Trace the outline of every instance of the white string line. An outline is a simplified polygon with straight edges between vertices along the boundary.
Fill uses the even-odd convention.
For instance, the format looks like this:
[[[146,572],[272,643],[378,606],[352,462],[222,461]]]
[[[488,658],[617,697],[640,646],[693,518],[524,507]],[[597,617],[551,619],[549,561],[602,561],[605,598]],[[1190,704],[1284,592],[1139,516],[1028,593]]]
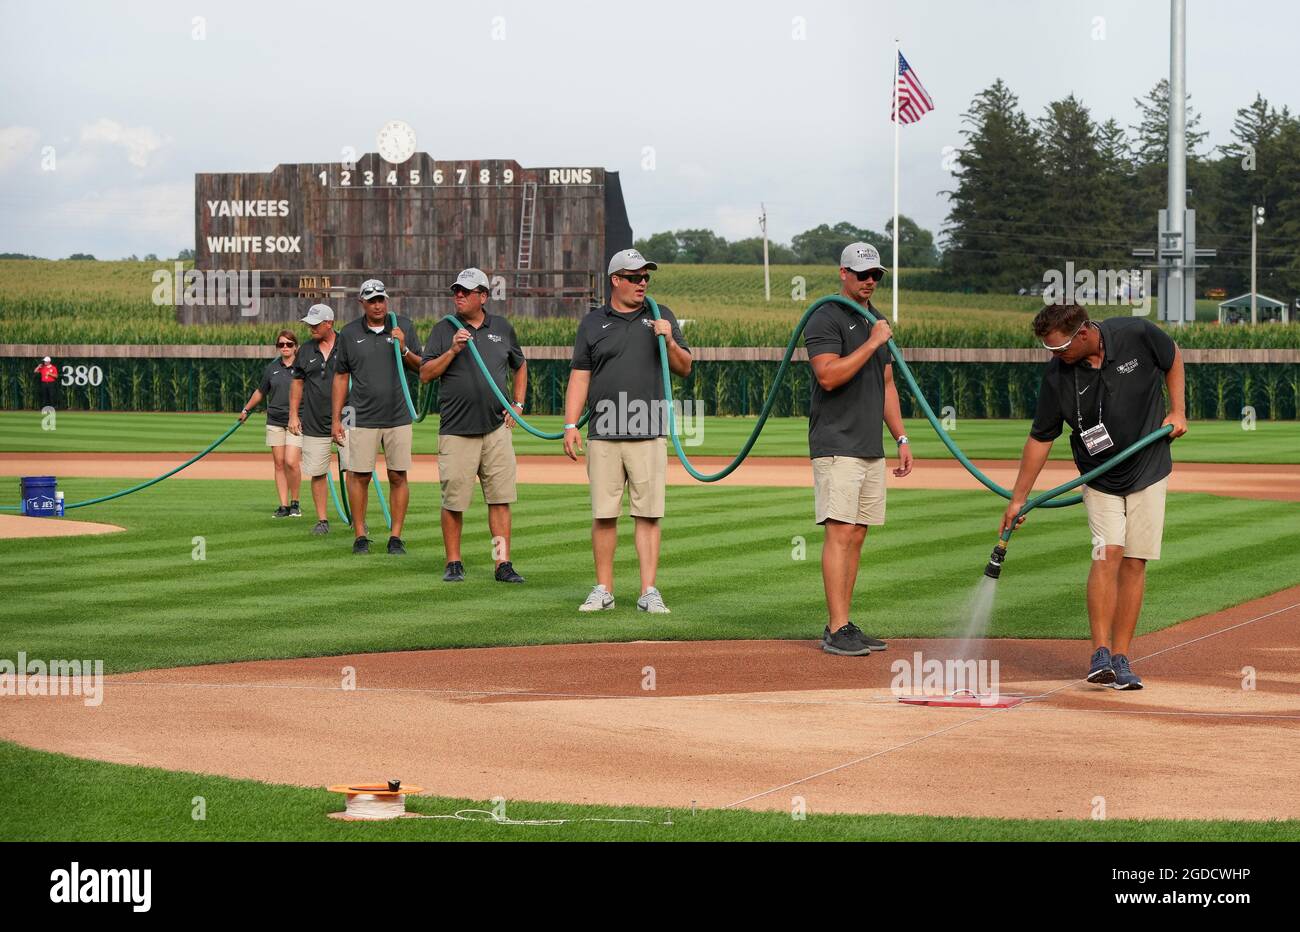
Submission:
[[[997,712],[1012,712],[1033,703],[1022,703],[1008,708],[993,710],[989,713],[973,718],[857,759],[752,795],[722,807],[728,809],[796,785],[802,784],[837,771],[863,763],[877,757],[914,745],[931,738],[984,719]],[[1139,659],[1143,660],[1253,623],[1299,607],[1300,602],[1285,607],[1211,633],[1168,647]],[[1086,677],[1067,682],[1061,686],[1042,694],[1041,699],[1071,687],[1086,682]]]

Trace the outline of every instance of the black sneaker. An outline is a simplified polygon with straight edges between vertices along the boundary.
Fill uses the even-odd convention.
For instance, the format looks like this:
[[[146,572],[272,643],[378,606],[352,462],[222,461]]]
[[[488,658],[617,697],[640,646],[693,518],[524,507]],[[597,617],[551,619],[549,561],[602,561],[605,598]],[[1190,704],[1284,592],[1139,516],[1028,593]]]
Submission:
[[[855,625],[849,623],[832,633],[828,627],[824,630],[823,645],[823,650],[828,653],[845,656],[856,656],[869,655],[871,650],[862,633]]]
[[[887,643],[881,640],[873,638],[864,634],[857,626],[850,622],[848,625],[856,634],[859,639],[866,643],[869,648],[872,652],[883,651],[887,649]],[[830,636],[828,628],[824,630],[824,641],[828,640]]]
[[[1113,654],[1111,660],[1112,667],[1114,674],[1114,679],[1111,685],[1115,690],[1137,690],[1143,688],[1142,680],[1138,675],[1132,672],[1127,656],[1122,654]]]
[[[499,565],[495,572],[495,577],[496,581],[508,583],[524,583],[525,579],[515,571],[511,563],[507,561]]]
[[[387,553],[391,555],[405,555],[406,553],[402,540],[395,536],[390,536],[387,543]]]
[[[273,515],[274,518],[284,518],[290,516],[290,510],[288,506],[281,505],[276,510]]]
[[[1112,659],[1109,649],[1103,646],[1097,649],[1092,658],[1089,671],[1086,677],[1086,682],[1102,685],[1108,685],[1116,681],[1116,673],[1112,666]]]
[[[463,582],[465,577],[463,564],[460,560],[447,563],[445,572],[443,577],[443,581],[450,582]]]
[[[314,535],[325,535],[329,533],[329,525],[328,520],[321,519],[314,526],[311,533]]]
[[[370,543],[369,538],[362,536],[354,539],[353,549],[352,550],[353,554],[368,554],[370,551],[369,547]]]
[[[302,514],[299,501],[293,499],[289,506],[289,517],[302,517]]]

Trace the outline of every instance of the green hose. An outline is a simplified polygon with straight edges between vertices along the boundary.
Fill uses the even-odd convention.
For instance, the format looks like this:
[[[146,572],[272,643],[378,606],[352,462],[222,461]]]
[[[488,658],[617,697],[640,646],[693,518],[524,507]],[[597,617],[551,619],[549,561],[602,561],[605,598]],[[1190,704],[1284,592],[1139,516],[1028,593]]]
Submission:
[[[182,464],[163,474],[147,481],[126,489],[108,495],[70,504],[65,504],[65,510],[87,506],[105,502],[137,492],[156,484],[185,469],[214,450],[234,433],[245,422],[239,420],[203,450]],[[21,510],[22,505],[17,506],[0,506],[0,510],[13,511]]]

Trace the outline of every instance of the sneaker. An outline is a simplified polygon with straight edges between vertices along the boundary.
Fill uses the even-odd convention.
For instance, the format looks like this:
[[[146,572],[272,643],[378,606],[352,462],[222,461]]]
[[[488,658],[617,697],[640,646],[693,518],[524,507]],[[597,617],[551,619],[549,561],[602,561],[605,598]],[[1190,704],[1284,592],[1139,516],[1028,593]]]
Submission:
[[[289,517],[302,517],[302,512],[300,506],[300,502],[296,500],[292,500],[289,506]]]
[[[325,535],[329,533],[329,525],[328,520],[321,519],[314,526],[311,533],[314,535]]]
[[[615,604],[613,597],[603,585],[596,585],[592,590],[588,597],[579,607],[579,612],[592,612],[613,609]]]
[[[353,554],[367,554],[370,552],[369,547],[370,542],[367,537],[363,536],[355,538],[352,550]]]
[[[288,506],[281,505],[276,510],[273,515],[274,518],[284,518],[290,516],[290,510]]]
[[[857,638],[864,642],[874,652],[887,650],[887,643],[881,640],[866,635],[857,626],[850,622],[848,625],[856,634]],[[829,640],[830,634],[828,626],[824,631],[823,641]]]
[[[499,565],[495,572],[495,579],[500,582],[511,583],[524,583],[525,579],[515,571],[511,563],[508,561]]]
[[[828,626],[824,630],[823,643],[822,647],[825,652],[845,656],[859,656],[871,654],[871,650],[862,633],[855,625],[849,623],[832,633]]]
[[[463,582],[465,577],[463,564],[460,560],[447,563],[445,572],[443,577],[443,581],[450,582]]]
[[[637,610],[652,613],[670,613],[670,609],[667,608],[659,591],[654,587],[650,587],[637,601]]]
[[[1086,677],[1086,682],[1103,685],[1109,685],[1115,681],[1116,673],[1112,666],[1112,659],[1109,648],[1102,646],[1093,654],[1089,671]]]
[[[1112,687],[1117,690],[1134,690],[1143,688],[1142,680],[1138,675],[1132,672],[1126,655],[1116,654],[1110,658],[1114,676]]]
[[[394,536],[390,536],[387,543],[387,553],[391,555],[405,555],[406,553],[402,540],[398,537]]]

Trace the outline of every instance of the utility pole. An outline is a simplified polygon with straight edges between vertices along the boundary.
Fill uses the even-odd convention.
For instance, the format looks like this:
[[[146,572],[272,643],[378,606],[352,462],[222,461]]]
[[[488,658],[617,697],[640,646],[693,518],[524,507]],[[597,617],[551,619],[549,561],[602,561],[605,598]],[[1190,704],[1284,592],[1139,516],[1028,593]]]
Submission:
[[[761,203],[761,214],[759,219],[759,223],[763,237],[763,256],[765,287],[765,300],[770,303],[771,297],[770,273],[768,249],[767,222],[767,217],[765,205]]]
[[[1258,325],[1256,289],[1256,262],[1257,228],[1263,225],[1265,218],[1265,209],[1261,206],[1253,206],[1251,214],[1251,268],[1250,289],[1251,325]]]
[[[1167,198],[1165,240],[1161,245],[1165,247],[1170,262],[1164,283],[1169,295],[1160,295],[1166,306],[1167,319],[1176,321],[1180,326],[1186,323],[1184,290],[1187,286],[1185,265],[1188,259],[1184,237],[1186,198],[1186,23],[1185,0],[1171,0],[1170,78],[1169,85]]]

